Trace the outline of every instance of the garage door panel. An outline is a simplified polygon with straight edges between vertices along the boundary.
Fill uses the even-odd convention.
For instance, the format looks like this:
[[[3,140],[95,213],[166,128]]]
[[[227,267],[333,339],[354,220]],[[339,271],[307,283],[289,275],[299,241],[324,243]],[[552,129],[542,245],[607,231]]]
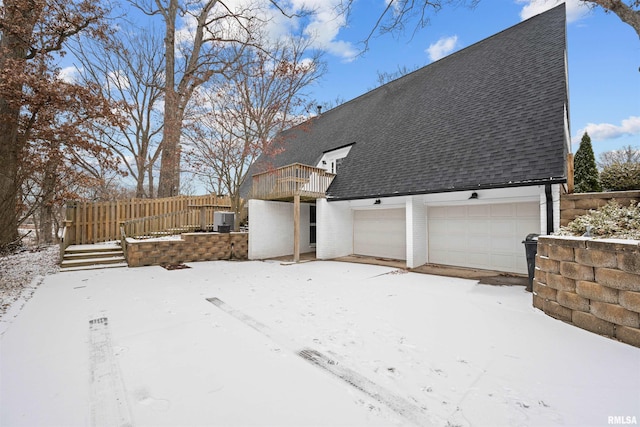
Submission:
[[[432,231],[434,235],[446,235],[447,233],[447,223],[446,219],[438,218],[433,218],[432,220],[431,218],[431,223]]]
[[[488,205],[473,205],[467,207],[468,217],[472,218],[475,217],[485,217],[489,216],[490,210],[490,206]]]
[[[449,258],[453,260],[454,262],[458,263],[462,263],[466,261],[468,257],[468,253],[452,250],[453,251],[449,251]]]
[[[428,227],[429,262],[440,264],[506,271],[526,274],[527,270],[525,252],[522,243],[527,234],[540,232],[540,210],[538,201],[512,204],[493,204],[441,207],[429,208],[427,217]],[[431,216],[435,211],[436,217]]]
[[[446,217],[449,218],[466,218],[467,214],[467,211],[466,206],[450,206],[446,208]]]
[[[487,235],[470,235],[470,237],[467,241],[467,246],[470,251],[475,251],[479,252],[486,251],[487,239]]]
[[[429,212],[430,218],[437,219],[447,218],[447,208],[443,206],[439,207],[434,207],[430,208]]]
[[[535,217],[535,216],[539,217],[540,213],[540,205],[536,203],[530,203],[528,204],[518,204],[516,207],[516,212],[518,217]]]
[[[526,257],[517,257],[516,255],[516,271],[524,271],[526,272],[528,268],[527,266]],[[524,253],[524,248],[522,250]]]
[[[492,252],[496,253],[500,253],[505,252],[512,253],[515,248],[515,240],[512,238],[504,236],[506,237],[493,237],[491,240],[491,248]]]
[[[439,247],[445,247],[447,243],[448,237],[445,232],[440,234],[436,234],[430,235],[430,240],[433,241],[434,245],[438,246]]]
[[[462,221],[455,219],[451,219],[453,220],[448,221],[446,228],[447,233],[450,235],[464,235],[466,232],[466,225],[464,221]]]
[[[477,234],[481,234],[488,235],[490,232],[490,228],[491,224],[489,220],[483,219],[472,218],[468,220],[468,229],[470,233]]]
[[[491,227],[490,225],[492,235],[503,236],[513,236],[517,229],[515,220],[502,218],[499,218],[491,222]]]
[[[400,259],[406,259],[406,241],[405,214],[404,209],[377,209],[371,210],[354,211],[354,253],[360,255]],[[446,228],[446,223],[442,225]]]
[[[459,248],[467,242],[466,236],[462,235],[454,235],[448,237],[445,244],[446,249],[450,250],[454,250]]]
[[[515,213],[515,207],[511,204],[496,204],[491,206],[490,211],[491,209],[491,216],[495,218],[505,217],[509,218],[513,217]]]
[[[435,264],[449,264],[448,261],[448,254],[443,251],[440,251],[440,252],[432,254],[429,255],[429,262]]]
[[[516,267],[515,260],[515,256],[512,254],[491,254],[491,262],[495,269],[498,270],[513,271]]]
[[[468,262],[470,267],[480,268],[490,262],[490,255],[486,253],[478,252],[471,252],[468,257]]]
[[[534,233],[540,233],[540,224],[539,220],[531,219],[522,220],[518,221],[517,226],[517,234],[523,236],[523,241],[527,234]]]

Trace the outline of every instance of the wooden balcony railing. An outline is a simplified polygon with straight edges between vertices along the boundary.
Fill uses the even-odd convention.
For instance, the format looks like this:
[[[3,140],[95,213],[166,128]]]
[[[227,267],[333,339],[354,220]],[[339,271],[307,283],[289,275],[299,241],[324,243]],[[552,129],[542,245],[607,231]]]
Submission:
[[[298,194],[302,200],[313,200],[325,197],[325,193],[336,174],[328,173],[323,169],[297,163],[286,166],[277,169],[253,175],[251,198],[266,200],[291,200]]]

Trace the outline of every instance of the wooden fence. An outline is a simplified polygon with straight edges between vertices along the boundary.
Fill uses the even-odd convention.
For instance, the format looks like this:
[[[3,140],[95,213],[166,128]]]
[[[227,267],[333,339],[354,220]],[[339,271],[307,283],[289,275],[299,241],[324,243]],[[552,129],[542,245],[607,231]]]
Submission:
[[[227,197],[218,197],[214,195],[204,196],[179,196],[170,198],[152,199],[132,199],[123,201],[103,202],[67,202],[66,207],[65,234],[65,246],[72,244],[90,244],[120,239],[120,229],[121,223],[130,220],[148,217],[159,216],[187,210],[193,210],[194,221],[199,217],[195,206],[206,206],[208,211],[226,211],[231,210],[231,200]]]

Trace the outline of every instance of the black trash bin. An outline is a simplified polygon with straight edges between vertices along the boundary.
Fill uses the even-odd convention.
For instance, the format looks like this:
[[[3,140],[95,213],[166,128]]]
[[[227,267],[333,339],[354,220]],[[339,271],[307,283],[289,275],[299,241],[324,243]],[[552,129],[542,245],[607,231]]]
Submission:
[[[229,225],[218,225],[217,230],[220,233],[230,233],[230,230],[231,226]]]
[[[537,243],[539,234],[532,233],[526,236],[525,240],[522,242],[525,246],[526,258],[527,262],[528,274],[528,284],[526,290],[532,292],[533,281],[535,273],[535,259],[537,252]]]

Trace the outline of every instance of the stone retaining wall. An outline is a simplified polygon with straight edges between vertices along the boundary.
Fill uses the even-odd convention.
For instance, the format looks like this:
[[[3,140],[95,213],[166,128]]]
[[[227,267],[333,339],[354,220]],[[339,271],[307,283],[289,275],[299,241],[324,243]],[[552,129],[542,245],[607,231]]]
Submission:
[[[186,262],[219,260],[234,259],[248,259],[248,233],[183,233],[179,239],[155,240],[144,240],[126,239],[126,258],[130,267],[170,264],[177,264]]]
[[[640,242],[633,240],[603,240],[575,237],[541,236],[538,241],[538,249],[533,287],[533,305],[553,317],[573,324],[579,327],[601,335],[611,337],[640,348]]]
[[[619,192],[585,193],[562,194],[560,202],[560,222],[561,226],[565,226],[578,216],[586,214],[590,210],[594,210],[605,205],[614,198],[621,206],[628,206],[633,201],[640,202],[640,191],[617,191]]]

